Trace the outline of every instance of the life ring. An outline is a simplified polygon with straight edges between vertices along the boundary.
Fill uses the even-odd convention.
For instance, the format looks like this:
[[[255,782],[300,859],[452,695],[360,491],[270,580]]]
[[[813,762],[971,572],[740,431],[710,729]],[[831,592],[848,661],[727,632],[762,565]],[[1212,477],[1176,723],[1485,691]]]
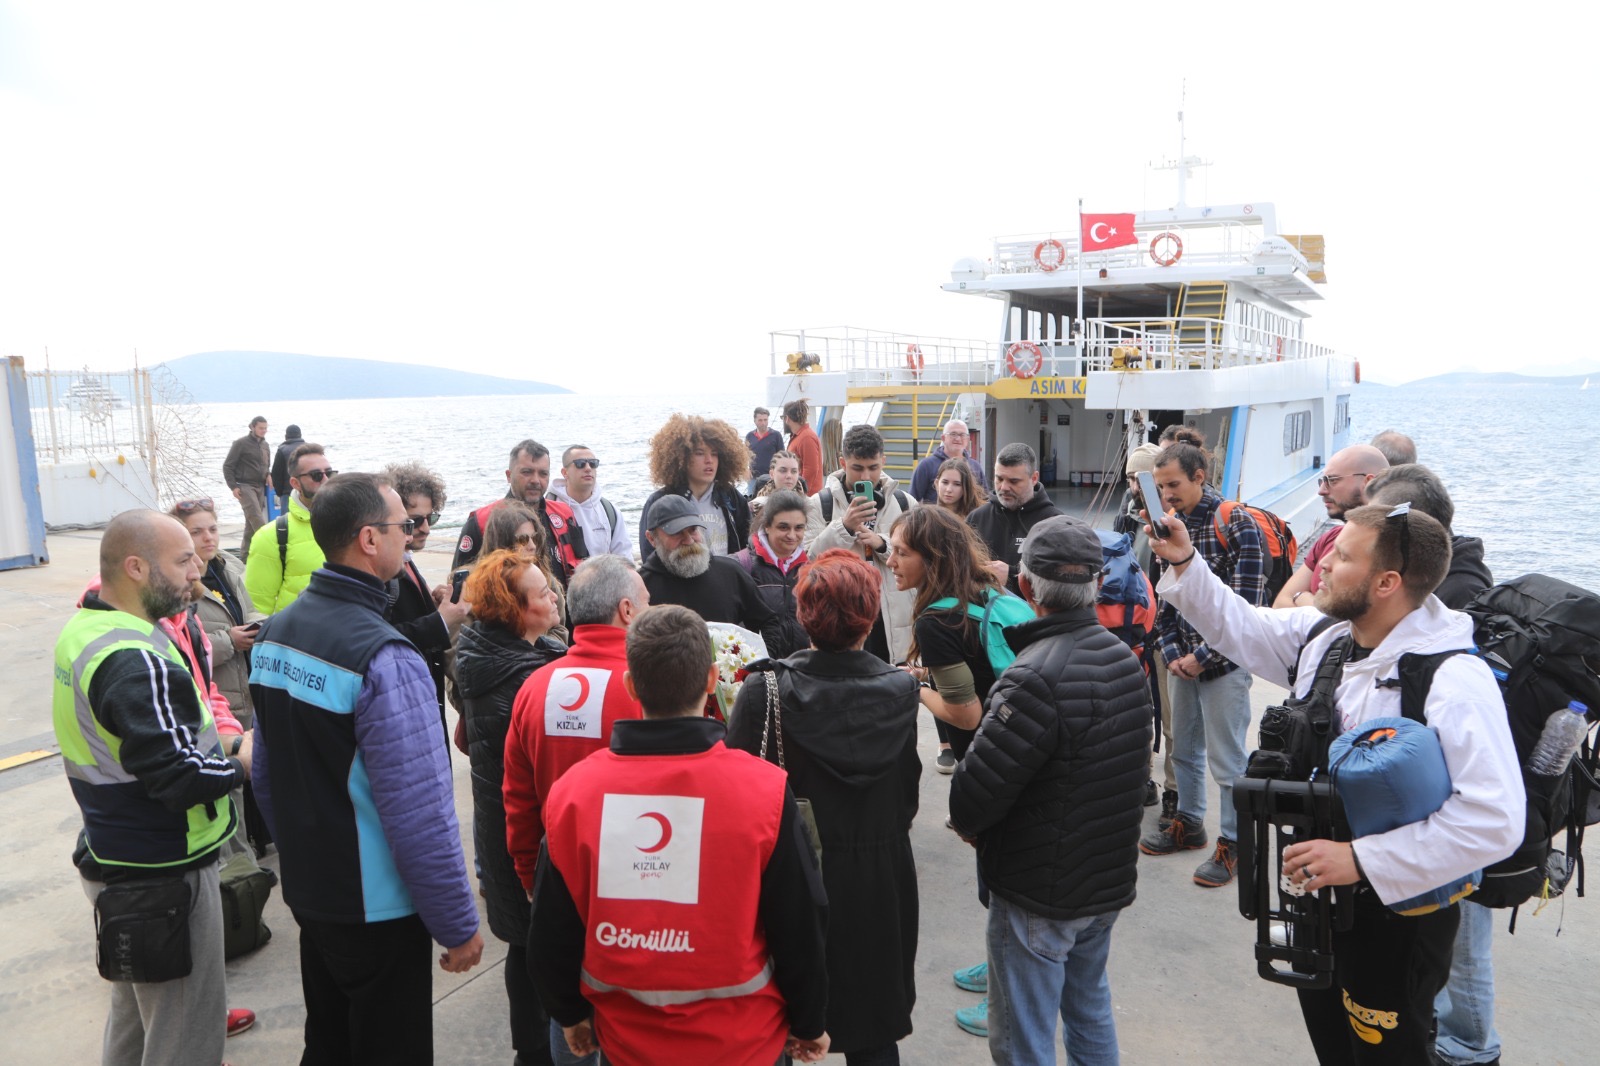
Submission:
[[[919,345],[914,343],[907,346],[905,360],[907,368],[915,375],[920,375],[925,365],[924,357]]]
[[[1355,384],[1360,384],[1361,380],[1361,373],[1359,360],[1353,360],[1354,380]]]
[[[1060,268],[1065,263],[1065,249],[1060,241],[1053,239],[1048,239],[1038,243],[1034,250],[1033,257],[1040,270],[1047,272],[1052,272]],[[1044,253],[1048,249],[1054,252],[1049,261],[1045,259]]]
[[[1025,380],[1033,377],[1042,368],[1043,355],[1039,346],[1032,341],[1018,341],[1008,347],[1005,355],[1007,370],[1016,378]],[[1026,353],[1026,363],[1018,359],[1019,353]]]
[[[1281,335],[1276,337],[1276,353],[1278,361],[1282,361],[1284,349],[1284,339]]]
[[[1176,233],[1165,231],[1156,235],[1151,241],[1149,251],[1154,261],[1160,266],[1167,267],[1174,265],[1181,259],[1183,251],[1183,245],[1180,237]],[[1170,250],[1157,250],[1163,247],[1166,242],[1170,242]]]

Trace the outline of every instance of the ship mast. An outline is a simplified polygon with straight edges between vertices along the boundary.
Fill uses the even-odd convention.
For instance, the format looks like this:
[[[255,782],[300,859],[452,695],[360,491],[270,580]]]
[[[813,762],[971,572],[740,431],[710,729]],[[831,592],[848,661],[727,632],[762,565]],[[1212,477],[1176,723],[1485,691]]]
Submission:
[[[1160,163],[1150,163],[1150,170],[1173,170],[1177,172],[1177,201],[1175,207],[1179,209],[1186,208],[1186,179],[1190,176],[1193,168],[1210,166],[1211,162],[1197,156],[1186,156],[1186,137],[1184,121],[1184,113],[1181,109],[1177,114],[1179,129],[1179,150],[1176,158]],[[1180,106],[1186,101],[1186,81],[1182,91]]]

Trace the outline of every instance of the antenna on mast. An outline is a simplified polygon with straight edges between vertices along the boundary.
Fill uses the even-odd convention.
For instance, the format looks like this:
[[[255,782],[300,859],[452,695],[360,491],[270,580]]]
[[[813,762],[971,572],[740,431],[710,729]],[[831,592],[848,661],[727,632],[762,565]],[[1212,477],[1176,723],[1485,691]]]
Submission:
[[[1175,208],[1186,208],[1186,179],[1191,176],[1193,168],[1211,166],[1211,161],[1195,156],[1186,155],[1186,137],[1184,121],[1184,113],[1181,109],[1177,114],[1179,129],[1179,148],[1177,157],[1160,163],[1151,163],[1148,167],[1152,170],[1172,170],[1177,172],[1178,194]],[[1186,101],[1186,79],[1181,89],[1180,109]]]

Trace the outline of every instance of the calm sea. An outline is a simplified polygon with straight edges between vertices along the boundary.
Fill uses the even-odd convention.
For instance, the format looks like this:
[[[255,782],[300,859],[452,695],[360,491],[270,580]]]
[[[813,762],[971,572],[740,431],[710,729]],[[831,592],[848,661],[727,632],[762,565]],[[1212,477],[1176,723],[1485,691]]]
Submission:
[[[649,439],[674,410],[724,418],[744,433],[759,394],[603,398],[590,395],[373,400],[211,405],[197,408],[200,425],[190,425],[197,489],[225,498],[219,467],[229,445],[258,412],[270,420],[269,440],[277,445],[288,422],[300,425],[307,439],[324,444],[334,465],[341,470],[373,470],[390,461],[417,459],[442,474],[450,491],[437,548],[471,509],[503,494],[508,448],[525,437],[537,438],[557,453],[572,443],[586,443],[602,459],[601,488],[637,530],[640,508],[652,490],[646,456]],[[1487,561],[1499,580],[1539,570],[1600,591],[1600,557],[1584,532],[1600,510],[1576,483],[1572,462],[1555,462],[1539,425],[1575,432],[1600,422],[1600,387],[1583,390],[1567,385],[1360,388],[1352,402],[1353,438],[1363,440],[1388,427],[1406,432],[1417,441],[1420,459],[1446,480],[1456,506],[1456,531],[1484,539]]]

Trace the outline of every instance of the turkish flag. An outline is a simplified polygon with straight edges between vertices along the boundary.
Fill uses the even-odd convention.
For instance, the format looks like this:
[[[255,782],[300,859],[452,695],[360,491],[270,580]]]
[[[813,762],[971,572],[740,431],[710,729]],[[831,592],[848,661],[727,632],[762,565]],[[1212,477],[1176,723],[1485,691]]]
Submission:
[[[1081,216],[1081,246],[1084,251],[1099,251],[1139,243],[1134,231],[1135,215],[1131,213],[1114,214],[1086,214]]]

